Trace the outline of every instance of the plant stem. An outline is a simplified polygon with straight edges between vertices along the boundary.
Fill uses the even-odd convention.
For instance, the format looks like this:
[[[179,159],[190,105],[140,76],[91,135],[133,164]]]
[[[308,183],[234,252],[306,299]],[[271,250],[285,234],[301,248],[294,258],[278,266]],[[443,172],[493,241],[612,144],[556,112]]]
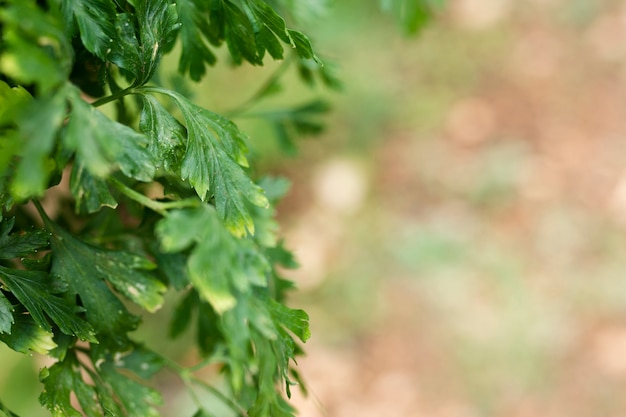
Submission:
[[[261,86],[254,94],[236,108],[229,111],[224,114],[227,117],[231,118],[239,115],[243,113],[264,96],[277,82],[284,74],[288,67],[291,65],[294,55],[288,55],[288,56],[275,71]]]
[[[199,205],[199,201],[194,198],[174,201],[162,202],[155,201],[125,185],[114,177],[111,177],[107,180],[122,193],[131,199],[152,210],[163,216],[167,216],[167,210],[171,209],[180,208],[196,207]]]
[[[135,88],[131,86],[125,89],[115,92],[108,96],[100,98],[92,103],[91,102],[92,106],[97,107],[119,99],[127,95],[135,93]]]
[[[202,387],[228,406],[241,417],[247,417],[248,415],[246,410],[230,398],[214,387],[202,380],[192,374],[192,369],[197,367],[186,368],[171,360],[155,352],[154,353],[160,357],[169,369],[178,375],[188,389],[195,403],[200,407],[202,406],[193,388],[193,384]]]

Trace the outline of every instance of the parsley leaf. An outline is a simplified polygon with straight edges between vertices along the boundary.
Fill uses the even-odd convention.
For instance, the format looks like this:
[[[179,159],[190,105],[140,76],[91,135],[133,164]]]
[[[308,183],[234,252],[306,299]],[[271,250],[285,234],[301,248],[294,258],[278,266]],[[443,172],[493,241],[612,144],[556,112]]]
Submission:
[[[38,250],[48,246],[48,235],[45,231],[41,229],[30,232],[20,232],[10,234],[15,222],[14,217],[0,221],[0,259],[11,259],[30,255]]]
[[[245,136],[232,121],[192,103],[185,98],[171,91],[159,88],[151,88],[144,90],[165,94],[173,98],[181,111],[186,124],[187,134],[186,150],[181,163],[181,175],[183,180],[188,179],[200,198],[205,201],[212,196],[218,213],[229,230],[236,236],[244,236],[247,230],[250,234],[254,234],[254,224],[246,205],[246,201],[261,207],[267,207],[268,203],[262,189],[248,177],[242,167],[247,166]],[[151,110],[157,108],[154,102],[148,101]],[[174,123],[170,120],[166,129],[171,130]]]
[[[87,319],[95,328],[98,334],[103,333],[112,338],[118,344],[123,345],[126,341],[126,332],[134,329],[138,322],[137,318],[129,313],[121,302],[110,290],[104,281],[121,272],[126,276],[136,276],[137,272],[132,269],[133,265],[116,264],[109,256],[108,251],[89,245],[75,238],[67,232],[48,220],[45,224],[52,233],[51,244],[53,252],[51,274],[67,282],[71,291],[79,296],[85,311]],[[108,270],[112,267],[113,271]]]
[[[94,175],[103,177],[115,169],[120,169],[126,176],[142,181],[151,181],[155,173],[155,163],[147,148],[149,139],[127,126],[109,119],[102,113],[81,99],[77,89],[73,88],[67,93],[72,106],[72,112],[63,141],[66,147],[70,150],[76,151],[79,161]]]
[[[82,340],[97,342],[91,325],[78,317],[77,313],[81,311],[77,306],[71,304],[65,299],[52,295],[55,291],[47,273],[40,271],[34,271],[10,269],[0,266],[0,278],[16,298],[25,306],[35,322],[45,330],[52,331],[46,315],[66,334],[75,335]]]
[[[34,352],[46,354],[57,346],[53,339],[53,334],[45,330],[36,323],[30,315],[22,314],[14,314],[15,321],[12,326],[10,333],[0,333],[0,341],[4,342],[8,346],[15,351],[27,354]]]
[[[62,7],[65,17],[67,26],[73,27],[74,18],[78,26],[81,40],[86,49],[100,58],[104,61],[106,61],[114,43],[113,39],[116,38],[116,34],[114,25],[116,14],[116,10],[114,2],[110,0],[61,0]]]
[[[171,4],[166,0],[139,0],[135,2],[135,14],[123,13],[118,14],[114,23],[117,41],[110,46],[109,60],[132,74],[135,78],[134,85],[143,85],[151,78],[156,69],[164,50],[168,50],[174,42],[176,32],[180,26],[175,5]],[[135,21],[139,26],[135,28]]]
[[[11,327],[15,320],[12,313],[14,309],[10,301],[6,298],[2,292],[0,292],[0,333],[11,333]]]

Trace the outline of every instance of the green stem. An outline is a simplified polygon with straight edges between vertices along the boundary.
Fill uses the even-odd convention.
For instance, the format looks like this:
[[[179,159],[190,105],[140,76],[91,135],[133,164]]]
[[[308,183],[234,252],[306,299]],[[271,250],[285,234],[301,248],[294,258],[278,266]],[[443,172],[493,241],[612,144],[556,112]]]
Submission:
[[[167,216],[167,210],[171,209],[182,208],[196,207],[200,204],[196,198],[165,202],[160,202],[153,200],[146,196],[132,189],[113,177],[111,177],[107,180],[122,193],[131,199],[163,216]]]
[[[247,110],[264,96],[277,82],[284,74],[287,69],[292,63],[294,55],[289,55],[266,81],[261,86],[254,94],[236,108],[229,111],[224,114],[225,116],[230,118],[238,116]]]
[[[115,92],[109,96],[103,97],[93,102],[91,106],[97,107],[119,99],[127,95],[135,93],[135,88],[131,86],[125,89]]]
[[[41,204],[38,200],[34,199],[32,199],[32,201],[35,207],[43,221],[45,226],[48,227],[52,221],[47,215]]]
[[[160,357],[169,369],[178,375],[188,389],[195,403],[201,408],[203,408],[193,388],[193,385],[199,386],[203,388],[228,406],[241,417],[248,417],[247,411],[233,400],[214,387],[202,380],[192,374],[192,370],[197,367],[190,368],[186,368],[171,360],[155,352],[154,353]]]

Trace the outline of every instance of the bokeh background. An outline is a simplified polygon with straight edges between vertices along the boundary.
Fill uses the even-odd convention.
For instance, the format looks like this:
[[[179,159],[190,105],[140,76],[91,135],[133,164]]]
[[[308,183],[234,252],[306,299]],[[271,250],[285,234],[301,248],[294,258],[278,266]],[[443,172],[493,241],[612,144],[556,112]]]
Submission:
[[[342,93],[297,86],[294,74],[287,74],[284,92],[266,104],[301,103],[321,94],[334,105],[324,134],[301,142],[298,156],[285,157],[272,142],[270,128],[261,122],[240,121],[252,135],[252,151],[265,171],[290,178],[294,186],[278,209],[283,232],[303,267],[287,273],[299,286],[289,304],[306,310],[311,314],[313,336],[299,365],[309,385],[309,397],[296,394],[293,400],[303,417],[599,417],[626,416],[626,28],[626,2],[622,0],[452,0],[418,37],[404,37],[394,20],[382,14],[376,1],[336,0],[323,15],[305,23],[318,51],[337,64],[345,86]],[[0,398],[23,416],[43,416],[35,401],[40,389],[35,372],[42,359],[23,358],[4,349],[0,350]],[[218,111],[236,107],[274,66],[216,70],[195,90],[198,102]],[[158,383],[166,392],[164,415],[192,415],[193,406],[178,384],[165,375]],[[153,341],[163,338],[164,311],[152,319],[144,337]],[[194,362],[183,341],[173,345],[163,342],[163,353]],[[216,415],[227,416],[227,411],[216,408]]]

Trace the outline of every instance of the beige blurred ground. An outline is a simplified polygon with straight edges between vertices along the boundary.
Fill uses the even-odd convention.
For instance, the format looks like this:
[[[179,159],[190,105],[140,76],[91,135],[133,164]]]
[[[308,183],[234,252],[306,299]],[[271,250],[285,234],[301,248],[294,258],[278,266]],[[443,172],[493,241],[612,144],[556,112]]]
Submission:
[[[284,168],[294,180],[294,190],[281,208],[288,240],[304,266],[294,276],[302,290],[291,303],[311,311],[314,335],[300,364],[312,392],[308,399],[294,399],[303,417],[471,417],[475,416],[610,417],[626,416],[626,38],[626,2],[591,0],[451,0],[448,10],[418,39],[408,40],[367,20],[370,14],[357,15],[341,29],[332,29],[320,42],[341,60],[345,72],[351,74],[328,134],[318,142],[305,144],[303,155],[312,154],[310,170],[299,160]]]

